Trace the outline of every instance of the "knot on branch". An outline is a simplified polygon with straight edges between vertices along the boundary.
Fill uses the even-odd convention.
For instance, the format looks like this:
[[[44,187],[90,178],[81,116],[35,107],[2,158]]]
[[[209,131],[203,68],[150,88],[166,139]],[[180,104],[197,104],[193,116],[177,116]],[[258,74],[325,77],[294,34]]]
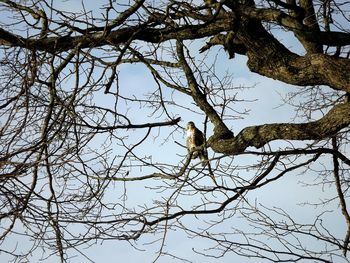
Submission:
[[[255,126],[251,126],[253,127],[249,127],[243,130],[240,137],[238,138],[241,140],[243,144],[248,145],[255,146],[253,147],[259,148],[261,147],[267,142],[265,138],[264,134],[261,134],[261,127]]]

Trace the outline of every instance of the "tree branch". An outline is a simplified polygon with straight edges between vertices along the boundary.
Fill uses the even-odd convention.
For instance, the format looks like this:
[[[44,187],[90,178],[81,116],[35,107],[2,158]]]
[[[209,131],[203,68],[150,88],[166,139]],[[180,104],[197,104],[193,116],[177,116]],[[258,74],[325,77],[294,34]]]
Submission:
[[[238,44],[244,44],[247,50],[248,61],[247,65],[251,71],[275,79],[291,84],[300,86],[313,85],[327,85],[334,89],[346,91],[350,91],[350,75],[347,73],[350,72],[350,59],[337,58],[322,54],[307,54],[304,56],[299,56],[289,50],[270,34],[265,29],[259,21],[250,19],[243,19],[235,41]]]
[[[191,91],[191,95],[199,108],[206,114],[214,126],[214,133],[221,136],[227,136],[232,137],[233,133],[229,130],[220,117],[213,107],[209,104],[205,96],[198,87],[198,84],[192,71],[185,58],[183,49],[183,45],[181,41],[177,41],[176,45],[178,58],[181,65],[185,74],[189,87]]]
[[[350,216],[347,210],[347,207],[344,195],[342,189],[340,180],[339,169],[339,163],[336,155],[334,154],[333,156],[334,174],[336,188],[338,196],[340,202],[341,210],[346,222],[347,227],[347,231],[346,235],[344,239],[343,254],[345,258],[347,254],[350,237]],[[332,137],[332,144],[334,151],[338,151],[338,145],[337,147],[336,137]]]
[[[5,30],[0,28],[0,45],[8,45],[50,52],[51,53],[67,51],[73,48],[79,44],[83,48],[99,47],[107,45],[119,45],[127,42],[131,37],[135,40],[139,40],[154,43],[158,43],[173,39],[195,39],[208,36],[230,30],[230,25],[224,20],[216,20],[210,23],[195,25],[188,25],[177,27],[166,26],[165,28],[152,28],[153,22],[141,23],[135,26],[130,26],[112,31],[108,34],[101,32],[97,32],[74,36],[69,35],[56,37],[38,38],[25,38],[11,33]]]
[[[259,148],[271,141],[278,140],[320,140],[328,138],[335,134],[340,130],[350,124],[350,103],[343,103],[335,106],[322,118],[316,121],[307,123],[291,124],[287,123],[275,124],[268,124],[257,126],[248,127],[242,130],[236,137],[229,139],[216,138],[215,135],[209,138],[208,145],[216,152],[228,154],[234,154],[242,152],[248,147],[252,146]]]

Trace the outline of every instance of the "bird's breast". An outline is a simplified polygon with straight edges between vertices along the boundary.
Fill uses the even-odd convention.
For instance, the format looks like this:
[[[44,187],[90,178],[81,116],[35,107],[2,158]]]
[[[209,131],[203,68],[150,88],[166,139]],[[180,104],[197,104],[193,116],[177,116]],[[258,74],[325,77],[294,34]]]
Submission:
[[[187,131],[187,137],[189,137],[193,136],[194,133],[193,130],[189,129]]]

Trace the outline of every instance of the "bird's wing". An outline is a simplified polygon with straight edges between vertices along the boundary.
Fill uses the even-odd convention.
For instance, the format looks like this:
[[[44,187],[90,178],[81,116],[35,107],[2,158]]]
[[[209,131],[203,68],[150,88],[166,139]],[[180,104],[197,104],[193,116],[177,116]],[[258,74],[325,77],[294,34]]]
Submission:
[[[194,135],[194,142],[196,146],[199,146],[203,144],[204,142],[204,136],[202,132],[198,129],[196,128],[193,137]]]

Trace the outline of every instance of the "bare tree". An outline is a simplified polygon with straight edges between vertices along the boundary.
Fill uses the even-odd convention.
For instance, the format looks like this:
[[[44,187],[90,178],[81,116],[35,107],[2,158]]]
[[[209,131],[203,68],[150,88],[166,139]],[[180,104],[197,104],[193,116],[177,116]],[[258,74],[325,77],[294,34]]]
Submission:
[[[0,255],[24,263],[38,252],[42,259],[59,257],[62,262],[69,262],[76,251],[83,255],[95,243],[109,240],[132,243],[147,236],[159,249],[154,261],[167,256],[185,262],[187,256],[172,254],[166,249],[167,235],[174,230],[181,230],[190,238],[207,240],[212,246],[202,250],[194,247],[194,253],[213,259],[235,254],[240,256],[275,262],[349,262],[350,218],[348,208],[350,160],[347,156],[350,118],[350,62],[349,1],[276,0],[136,1],[81,1],[20,1],[0,0],[1,13],[0,24],[1,67],[0,96],[0,185]],[[265,119],[253,126],[238,127],[234,124],[250,111],[240,103],[255,100],[245,95],[248,89],[233,84],[234,63],[238,56],[245,57],[249,71],[299,87],[286,95],[283,107],[292,106],[296,111],[295,119],[276,124]],[[256,199],[257,195],[288,176],[302,174],[298,179],[308,188],[325,194],[316,200],[310,195],[303,202],[303,206],[316,212],[307,222],[282,205],[276,207]],[[183,121],[191,121],[196,118],[207,139],[203,146],[209,149],[209,163],[204,167],[185,150]],[[227,75],[216,69],[223,55],[230,59]],[[291,47],[281,34],[286,34],[297,42],[299,47]],[[149,76],[149,83],[139,84],[137,73]],[[195,226],[187,221],[194,217],[200,222]],[[334,231],[334,225],[340,226],[341,231]],[[139,193],[143,198],[132,199]]]

